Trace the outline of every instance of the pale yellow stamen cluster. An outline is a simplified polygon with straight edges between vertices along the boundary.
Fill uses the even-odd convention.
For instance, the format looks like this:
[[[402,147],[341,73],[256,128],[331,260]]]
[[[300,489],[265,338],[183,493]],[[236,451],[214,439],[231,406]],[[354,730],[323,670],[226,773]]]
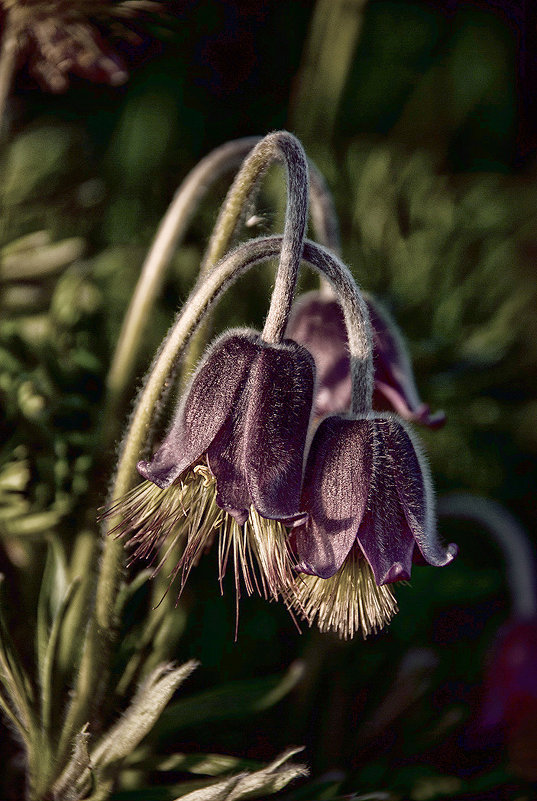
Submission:
[[[245,524],[241,527],[234,518],[218,506],[216,480],[206,464],[202,463],[192,468],[170,487],[161,489],[149,481],[144,481],[123,499],[108,509],[104,516],[113,519],[112,533],[127,538],[132,555],[129,563],[142,559],[153,563],[158,555],[159,560],[154,569],[154,575],[160,570],[176,546],[183,549],[169,578],[173,581],[179,575],[181,592],[192,568],[217,538],[220,589],[228,567],[232,563],[237,601],[241,598],[242,587],[249,596],[256,592],[268,599],[275,600],[282,599],[290,611],[297,613],[311,625],[316,622],[321,632],[333,632],[344,639],[351,639],[358,631],[365,637],[381,629],[392,619],[399,607],[389,586],[377,586],[370,566],[358,551],[353,550],[335,575],[327,579],[296,573],[285,526],[279,522],[264,518],[252,506]]]
[[[153,562],[157,553],[160,557],[153,573],[159,571],[176,545],[183,546],[182,553],[171,575],[172,580],[180,574],[181,590],[192,568],[202,555],[218,537],[219,578],[221,585],[230,560],[233,565],[237,598],[240,598],[242,585],[249,596],[255,591],[269,599],[282,598],[288,606],[291,602],[291,588],[296,580],[285,527],[277,521],[264,519],[252,506],[246,523],[241,527],[233,517],[216,504],[216,481],[206,464],[198,464],[177,482],[166,489],[161,489],[149,481],[144,481],[124,498],[109,508],[104,516],[113,519],[112,533],[128,539],[128,547],[134,550],[130,562],[141,559]]]
[[[311,626],[316,621],[321,633],[334,632],[344,639],[351,639],[358,631],[365,637],[381,629],[391,620],[398,610],[394,595],[388,586],[377,586],[371,568],[365,559],[352,551],[335,575],[327,579],[301,574],[297,578],[294,589],[298,611],[302,614]]]

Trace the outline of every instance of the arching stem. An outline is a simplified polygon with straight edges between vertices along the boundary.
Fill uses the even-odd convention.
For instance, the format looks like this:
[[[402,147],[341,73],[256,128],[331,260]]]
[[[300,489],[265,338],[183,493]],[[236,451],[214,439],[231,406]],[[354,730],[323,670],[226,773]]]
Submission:
[[[524,618],[537,616],[537,567],[535,554],[528,536],[518,521],[502,506],[494,501],[467,493],[451,493],[438,499],[438,513],[440,517],[469,520],[481,526],[491,535],[502,551],[505,559],[507,579],[510,592],[513,615]]]

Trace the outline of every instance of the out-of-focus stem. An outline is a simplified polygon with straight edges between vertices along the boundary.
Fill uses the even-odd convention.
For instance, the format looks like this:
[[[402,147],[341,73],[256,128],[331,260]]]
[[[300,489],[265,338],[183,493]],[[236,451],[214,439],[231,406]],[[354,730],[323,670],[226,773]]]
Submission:
[[[18,41],[16,33],[16,29],[11,18],[11,14],[7,12],[0,52],[0,144],[4,139],[6,128],[5,114],[7,102],[11,88],[16,65],[16,61],[18,49]]]
[[[115,432],[117,425],[114,419],[121,405],[121,401],[134,369],[137,352],[150,316],[150,310],[161,288],[169,263],[202,199],[212,185],[226,172],[237,168],[246,156],[259,141],[259,137],[247,137],[226,144],[211,152],[190,172],[178,189],[159,227],[144,264],[128,309],[123,324],[107,378],[107,402],[106,417]],[[105,432],[109,429],[109,425],[102,425]]]
[[[494,501],[467,493],[452,493],[439,498],[437,510],[440,517],[464,519],[477,523],[490,533],[501,549],[506,563],[506,574],[510,592],[513,615],[524,618],[537,616],[537,566],[535,554],[528,536],[518,521],[502,506]]]

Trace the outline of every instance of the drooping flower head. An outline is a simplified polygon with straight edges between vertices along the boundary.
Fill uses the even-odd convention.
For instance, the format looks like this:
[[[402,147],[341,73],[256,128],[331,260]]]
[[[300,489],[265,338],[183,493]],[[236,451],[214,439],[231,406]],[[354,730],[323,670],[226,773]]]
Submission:
[[[285,530],[280,521],[295,518],[299,512],[305,442],[310,418],[314,384],[314,361],[305,349],[290,340],[268,345],[255,331],[237,330],[225,334],[210,347],[179,404],[166,437],[151,459],[138,462],[138,471],[146,479],[128,500],[121,503],[121,532],[129,535],[129,545],[134,548],[133,558],[150,558],[172,539],[181,539],[187,543],[176,570],[186,578],[192,565],[218,531],[223,535],[220,550],[220,570],[222,574],[229,555],[242,572],[247,588],[254,587],[256,567],[265,593],[275,598],[292,581],[291,564],[288,557]],[[253,555],[254,573],[250,576],[248,555]]]
[[[305,444],[311,414],[315,375],[314,360],[304,347],[283,339],[301,257],[308,205],[307,163],[300,144],[289,134],[282,132],[268,136],[254,148],[235,181],[241,187],[253,166],[254,175],[266,169],[268,159],[281,158],[287,165],[289,200],[283,239],[273,238],[267,256],[279,255],[280,259],[269,312],[262,335],[249,329],[226,332],[208,349],[178,405],[166,437],[151,459],[138,462],[138,471],[146,481],[111,505],[106,513],[116,534],[127,537],[129,547],[134,548],[133,558],[153,559],[161,552],[158,570],[176,541],[184,547],[173,574],[181,574],[183,583],[200,555],[217,537],[221,579],[229,561],[235,565],[236,597],[240,597],[241,578],[248,593],[256,589],[272,599],[281,595],[287,600],[294,577],[284,522],[299,516]],[[254,241],[229,254],[200,280],[163,345],[138,404],[136,420],[144,419],[144,399],[154,397],[150,379],[164,366],[162,376],[170,372],[169,354],[177,353],[176,340],[184,326],[192,332],[203,305],[207,306],[250,261],[249,252],[256,251],[260,261],[265,252],[262,240],[259,248]]]
[[[359,630],[365,635],[380,628],[391,619],[397,608],[393,594],[387,585],[410,577],[412,562],[418,553],[429,564],[441,566],[451,561],[456,552],[455,546],[443,547],[436,536],[433,492],[429,472],[416,440],[404,423],[394,414],[372,412],[371,405],[373,390],[372,338],[367,305],[349,276],[347,291],[339,297],[348,335],[351,391],[349,414],[327,416],[317,428],[308,454],[301,505],[308,517],[295,528],[293,538],[299,561],[297,568],[302,573],[297,580],[296,591],[299,603],[310,623],[316,619],[322,631],[334,631],[344,638],[351,637]]]
[[[346,325],[340,303],[334,295],[316,291],[303,295],[294,305],[286,336],[306,346],[315,358],[318,379],[315,400],[315,411],[318,416],[349,411],[351,399],[350,361]],[[414,378],[410,358],[402,337],[395,323],[388,313],[369,295],[365,299],[369,315],[373,341],[374,385],[372,408],[381,411],[395,411],[404,419],[434,428],[442,426],[446,420],[443,412],[431,413],[429,406],[420,400]]]

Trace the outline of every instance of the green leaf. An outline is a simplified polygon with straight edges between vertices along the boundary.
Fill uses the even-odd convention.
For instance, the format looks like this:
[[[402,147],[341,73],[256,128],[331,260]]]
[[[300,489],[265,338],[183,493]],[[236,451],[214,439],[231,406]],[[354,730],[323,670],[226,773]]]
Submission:
[[[50,628],[67,592],[68,582],[66,563],[62,545],[56,536],[51,535],[48,540],[48,548],[38,601],[37,618],[36,644],[39,678],[40,683],[43,688],[45,682],[43,672],[49,640]]]
[[[0,705],[19,732],[28,748],[35,734],[36,726],[32,705],[33,693],[31,684],[23,668],[10,637],[0,604],[0,683],[4,689],[0,691]],[[5,578],[0,573],[0,585]]]
[[[300,660],[291,664],[286,673],[259,679],[233,682],[212,690],[201,693],[170,705],[163,713],[159,721],[158,730],[161,735],[170,734],[183,727],[202,724],[213,721],[241,718],[268,709],[279,701],[293,689],[302,678],[304,671],[304,665]]]
[[[257,798],[264,795],[278,792],[292,780],[307,775],[307,769],[302,765],[296,765],[292,763],[285,765],[291,757],[302,750],[301,748],[289,749],[267,766],[253,773],[243,773],[208,787],[181,796],[184,801],[242,801],[242,799]]]
[[[59,639],[63,623],[76,591],[81,583],[79,578],[73,580],[67,588],[64,596],[57,610],[50,630],[47,644],[45,650],[43,663],[40,667],[41,679],[42,683],[41,687],[42,699],[42,723],[45,734],[50,730],[53,693],[53,677]]]
[[[173,668],[169,665],[161,665],[141,685],[124,715],[110,730],[91,753],[91,761],[94,766],[105,766],[113,764],[129,755],[152,728],[162,711],[177,688],[192,672],[196,668],[198,663],[192,660],[177,668]]]
[[[236,771],[256,770],[262,767],[260,762],[222,754],[187,754],[177,753],[160,760],[155,766],[158,771],[180,771],[212,776],[217,776],[227,772]]]

